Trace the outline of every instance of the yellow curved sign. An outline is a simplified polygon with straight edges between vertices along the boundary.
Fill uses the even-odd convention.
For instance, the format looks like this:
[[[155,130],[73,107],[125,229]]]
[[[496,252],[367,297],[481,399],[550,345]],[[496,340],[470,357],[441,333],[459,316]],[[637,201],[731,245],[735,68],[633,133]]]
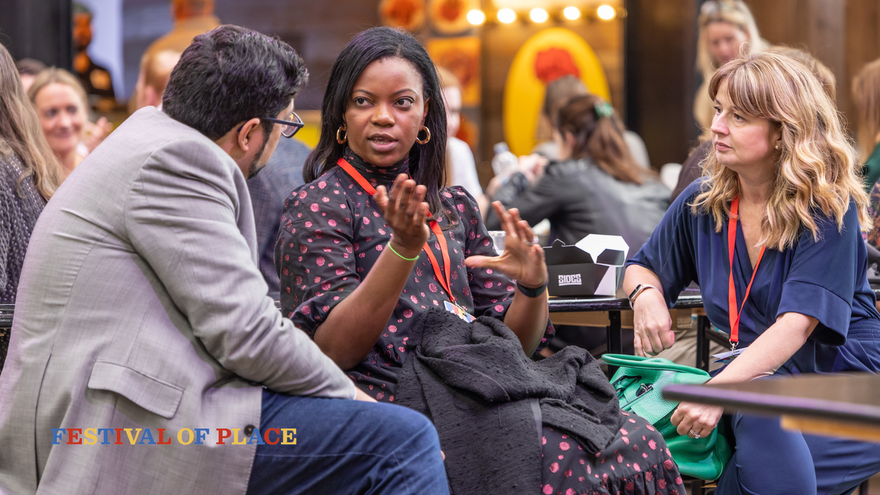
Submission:
[[[516,54],[506,80],[503,105],[503,117],[505,138],[511,150],[518,155],[528,154],[536,143],[535,133],[544,97],[545,82],[541,78],[552,80],[553,76],[561,75],[560,71],[571,73],[576,72],[586,85],[590,92],[610,101],[610,94],[604,71],[594,51],[584,39],[572,31],[562,28],[550,28],[540,32],[529,38]]]

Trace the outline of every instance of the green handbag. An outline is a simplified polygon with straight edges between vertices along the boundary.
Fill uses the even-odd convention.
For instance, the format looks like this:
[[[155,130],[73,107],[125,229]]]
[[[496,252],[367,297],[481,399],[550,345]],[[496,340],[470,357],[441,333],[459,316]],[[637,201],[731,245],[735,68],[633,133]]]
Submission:
[[[634,413],[649,421],[662,435],[681,474],[710,481],[719,478],[732,453],[723,421],[708,437],[696,439],[678,434],[675,427],[671,422],[671,417],[679,402],[664,400],[660,391],[668,384],[702,384],[711,377],[708,373],[697,368],[676,364],[664,358],[648,358],[636,356],[615,354],[604,354],[601,359],[609,365],[620,367],[610,380],[617,393],[622,410]]]

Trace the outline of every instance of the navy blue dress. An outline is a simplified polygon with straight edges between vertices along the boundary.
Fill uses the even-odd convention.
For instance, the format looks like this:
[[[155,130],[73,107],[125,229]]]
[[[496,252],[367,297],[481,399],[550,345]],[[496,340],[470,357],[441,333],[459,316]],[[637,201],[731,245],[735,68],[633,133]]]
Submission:
[[[864,371],[876,372],[880,367],[880,314],[875,307],[876,301],[867,280],[867,252],[860,230],[856,208],[851,204],[840,231],[833,219],[817,215],[818,241],[805,229],[794,247],[781,251],[767,249],[760,264],[740,321],[740,347],[748,346],[784,313],[794,312],[814,317],[819,323],[807,342],[777,371],[777,375],[822,372]],[[817,493],[807,485],[818,484],[818,493],[844,493],[880,470],[880,449],[875,445],[781,431],[778,420],[734,415],[733,422],[738,451],[720,479],[718,493]],[[702,179],[691,184],[674,202],[648,241],[628,264],[638,264],[653,271],[660,279],[668,306],[672,307],[681,291],[693,280],[700,284],[705,310],[710,320],[717,328],[729,333],[728,306],[729,262],[726,221],[721,232],[716,232],[711,214],[694,214],[689,205],[700,190]],[[737,297],[740,303],[753,272],[741,228],[737,230],[733,269]],[[785,470],[805,483],[805,488],[794,488]]]

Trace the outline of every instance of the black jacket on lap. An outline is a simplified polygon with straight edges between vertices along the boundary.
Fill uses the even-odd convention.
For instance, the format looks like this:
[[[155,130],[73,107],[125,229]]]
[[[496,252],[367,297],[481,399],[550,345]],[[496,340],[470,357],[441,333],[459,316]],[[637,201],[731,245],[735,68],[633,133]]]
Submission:
[[[646,179],[642,185],[619,181],[606,173],[588,158],[549,163],[537,183],[530,185],[524,175],[517,173],[495,193],[492,199],[500,201],[506,208],[518,208],[523,219],[533,226],[545,218],[551,223],[551,242],[558,238],[567,244],[573,244],[589,234],[621,235],[627,243],[631,254],[637,252],[656,227],[669,205],[670,190],[657,180]],[[490,208],[485,223],[489,230],[500,230],[501,226],[495,211]]]
[[[434,421],[446,459],[446,467],[452,492],[460,494],[477,493],[534,494],[541,483],[543,425],[561,429],[571,434],[588,453],[599,452],[613,440],[623,421],[616,394],[594,358],[585,350],[570,345],[550,358],[536,362],[526,356],[516,335],[497,318],[482,317],[469,324],[447,311],[431,308],[420,319],[408,344],[413,349],[399,376],[397,403],[421,412]]]

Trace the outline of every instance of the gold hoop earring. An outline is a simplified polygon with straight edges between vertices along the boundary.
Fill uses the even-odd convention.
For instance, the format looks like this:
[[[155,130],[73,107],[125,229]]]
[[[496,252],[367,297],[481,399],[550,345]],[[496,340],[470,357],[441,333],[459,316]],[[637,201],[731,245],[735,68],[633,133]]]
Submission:
[[[341,144],[345,144],[347,141],[347,132],[341,126],[337,129],[336,138],[338,143]],[[342,132],[346,134],[342,137],[340,137],[340,132]]]
[[[431,134],[430,130],[426,126],[422,126],[421,130],[419,131],[424,130],[426,134],[426,138],[423,140],[418,139],[418,133],[416,140],[419,144],[424,145],[428,143],[431,139]]]

